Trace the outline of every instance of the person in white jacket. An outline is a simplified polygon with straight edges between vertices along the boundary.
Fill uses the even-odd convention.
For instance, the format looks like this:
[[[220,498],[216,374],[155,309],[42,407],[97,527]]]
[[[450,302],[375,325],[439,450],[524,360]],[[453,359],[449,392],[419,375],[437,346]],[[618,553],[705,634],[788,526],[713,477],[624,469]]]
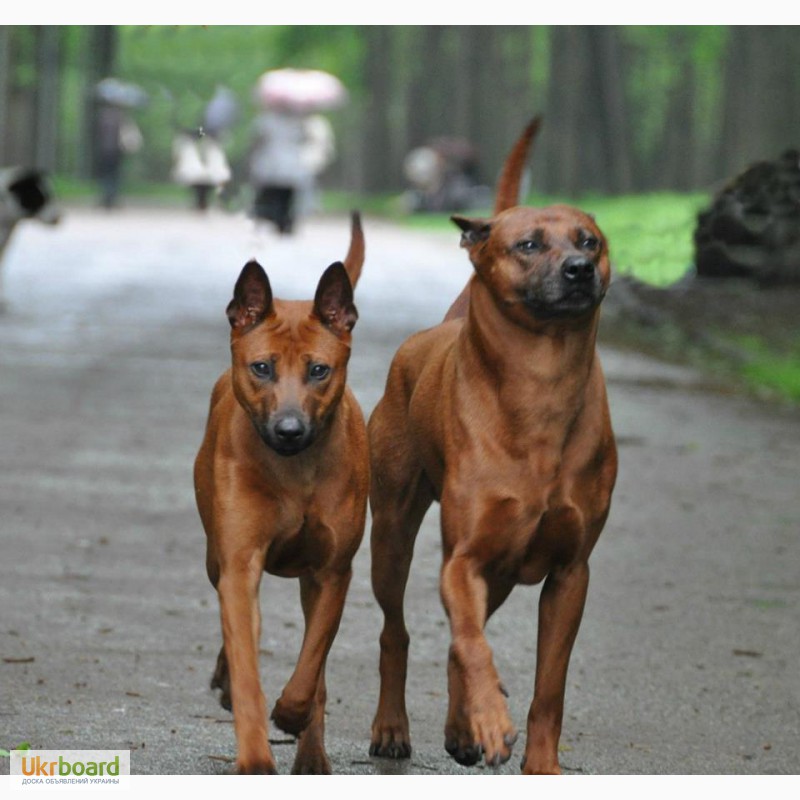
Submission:
[[[298,215],[307,213],[314,207],[316,178],[333,160],[335,153],[334,137],[330,123],[323,116],[273,109],[263,113],[255,121],[249,165],[249,175],[254,194],[254,214],[257,219],[273,222],[280,233],[291,233]]]
[[[212,193],[220,191],[231,179],[231,170],[221,143],[214,137],[201,130],[197,132],[183,132],[178,134],[173,141],[173,165],[172,176],[175,182],[191,189],[194,197],[194,206],[199,210],[206,210]]]
[[[180,131],[173,140],[173,161],[172,178],[179,184],[190,188],[193,195],[195,208],[202,211],[208,207],[212,194],[219,194],[231,180],[232,172],[224,148],[225,139],[239,118],[239,104],[233,92],[223,85],[218,85],[213,96],[205,107],[201,126],[197,129]]]

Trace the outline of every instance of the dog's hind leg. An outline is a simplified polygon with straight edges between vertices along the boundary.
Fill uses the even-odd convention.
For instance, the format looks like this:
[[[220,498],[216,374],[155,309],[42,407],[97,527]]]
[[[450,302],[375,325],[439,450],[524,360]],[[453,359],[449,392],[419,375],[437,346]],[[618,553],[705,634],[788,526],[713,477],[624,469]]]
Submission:
[[[370,500],[373,518],[371,533],[372,573],[373,592],[384,614],[384,623],[380,638],[380,692],[378,705],[372,726],[370,755],[394,758],[409,758],[411,750],[405,694],[409,638],[404,619],[404,598],[416,536],[425,514],[434,499],[428,482],[421,470],[411,465],[411,457],[400,442],[389,442],[398,435],[396,427],[386,439],[380,436],[371,437],[373,476]],[[383,452],[384,445],[389,445],[389,452]]]
[[[226,711],[232,711],[232,707],[230,679],[227,660],[224,645],[220,650],[210,684],[210,689],[221,689],[220,699],[219,697],[220,704]]]

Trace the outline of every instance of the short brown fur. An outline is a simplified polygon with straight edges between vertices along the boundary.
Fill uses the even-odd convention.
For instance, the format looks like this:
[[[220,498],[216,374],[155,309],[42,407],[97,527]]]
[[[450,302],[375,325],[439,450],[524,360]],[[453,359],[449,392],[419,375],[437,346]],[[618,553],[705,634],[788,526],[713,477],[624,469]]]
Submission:
[[[591,217],[572,207],[527,208],[502,206],[490,220],[455,219],[476,272],[442,324],[413,336],[400,347],[391,365],[384,394],[368,424],[373,481],[370,497],[373,520],[371,537],[373,589],[384,614],[380,659],[381,691],[372,729],[371,754],[399,758],[411,755],[405,696],[408,636],[404,621],[403,600],[416,535],[425,512],[434,500],[441,503],[443,558],[440,589],[452,632],[448,664],[449,708],[445,729],[445,747],[459,763],[499,765],[509,758],[517,736],[483,627],[515,585],[544,582],[539,603],[538,650],[533,698],[528,717],[523,773],[559,773],[558,750],[568,663],[582,615],[589,579],[588,559],[607,518],[618,465],[603,376],[595,348],[600,304],[610,280],[607,242]],[[512,153],[498,191],[498,205],[506,206],[519,189],[518,176],[537,123],[528,127]]]
[[[267,276],[254,260],[243,268],[230,305],[232,367],[220,377],[213,390],[207,429],[194,469],[197,504],[207,536],[207,572],[219,596],[223,641],[211,687],[222,689],[221,705],[233,711],[237,745],[237,773],[272,773],[277,770],[268,739],[266,705],[259,674],[260,609],[258,592],[262,573],[298,578],[306,629],[297,665],[270,715],[279,728],[299,737],[293,773],[330,773],[331,766],[324,747],[325,662],[340,621],[351,572],[351,562],[363,536],[369,480],[367,441],[363,415],[345,380],[356,313],[351,291],[360,273],[365,251],[359,216],[354,213],[350,248],[344,264],[332,264],[321,277],[314,302],[273,300]]]

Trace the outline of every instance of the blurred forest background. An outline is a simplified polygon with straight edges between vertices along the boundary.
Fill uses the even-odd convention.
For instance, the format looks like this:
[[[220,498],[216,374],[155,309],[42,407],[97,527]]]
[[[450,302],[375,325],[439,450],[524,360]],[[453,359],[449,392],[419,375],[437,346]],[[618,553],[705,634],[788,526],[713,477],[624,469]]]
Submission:
[[[403,219],[403,224],[453,229],[446,213],[409,214],[403,200],[407,185],[402,163],[409,152],[440,136],[464,138],[477,147],[477,181],[492,188],[511,145],[533,115],[542,114],[545,122],[535,143],[527,202],[537,204],[565,199],[593,213],[611,242],[615,274],[623,277],[605,303],[604,334],[680,361],[685,359],[732,374],[754,386],[800,404],[800,153],[800,26],[52,26],[0,26],[0,167],[14,165],[48,170],[60,201],[95,202],[95,86],[109,75],[143,88],[149,101],[130,112],[143,135],[143,146],[126,159],[124,196],[186,208],[189,195],[171,181],[173,140],[180,131],[199,130],[206,105],[221,85],[237,98],[242,114],[224,142],[233,175],[224,207],[241,212],[248,202],[247,156],[257,112],[253,89],[264,71],[285,67],[322,69],[337,75],[348,89],[349,102],[327,114],[336,136],[337,158],[322,176],[323,210],[358,208]],[[723,256],[731,275],[755,278],[749,281],[691,281],[702,273],[698,218],[705,220],[703,247],[713,262]],[[741,173],[758,163],[744,182]]]
[[[533,113],[542,113],[546,121],[533,160],[533,180],[537,190],[573,196],[588,192],[615,194],[669,190],[707,190],[757,160],[775,158],[800,137],[800,27],[750,26],[491,26],[61,26],[0,26],[0,165],[21,164],[46,168],[60,178],[91,178],[92,86],[109,75],[139,84],[149,94],[149,104],[134,114],[144,136],[144,146],[131,168],[133,178],[147,182],[169,182],[172,137],[178,129],[196,126],[218,83],[237,94],[244,114],[227,147],[232,166],[239,171],[247,149],[253,86],[264,70],[286,66],[321,68],[337,74],[349,89],[350,103],[329,115],[338,139],[338,159],[325,178],[328,186],[356,192],[385,192],[403,189],[402,159],[410,149],[437,135],[463,136],[478,146],[480,179],[491,185],[513,139]]]

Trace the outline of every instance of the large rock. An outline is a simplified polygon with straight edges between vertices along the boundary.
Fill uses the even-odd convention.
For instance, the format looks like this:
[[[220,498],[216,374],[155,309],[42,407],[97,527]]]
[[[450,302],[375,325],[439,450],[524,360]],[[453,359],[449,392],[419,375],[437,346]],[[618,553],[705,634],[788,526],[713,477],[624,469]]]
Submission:
[[[710,208],[700,212],[694,236],[696,267],[699,275],[710,277],[750,277],[763,284],[800,283],[800,150],[788,150],[776,161],[756,163],[737,177],[716,196]]]

